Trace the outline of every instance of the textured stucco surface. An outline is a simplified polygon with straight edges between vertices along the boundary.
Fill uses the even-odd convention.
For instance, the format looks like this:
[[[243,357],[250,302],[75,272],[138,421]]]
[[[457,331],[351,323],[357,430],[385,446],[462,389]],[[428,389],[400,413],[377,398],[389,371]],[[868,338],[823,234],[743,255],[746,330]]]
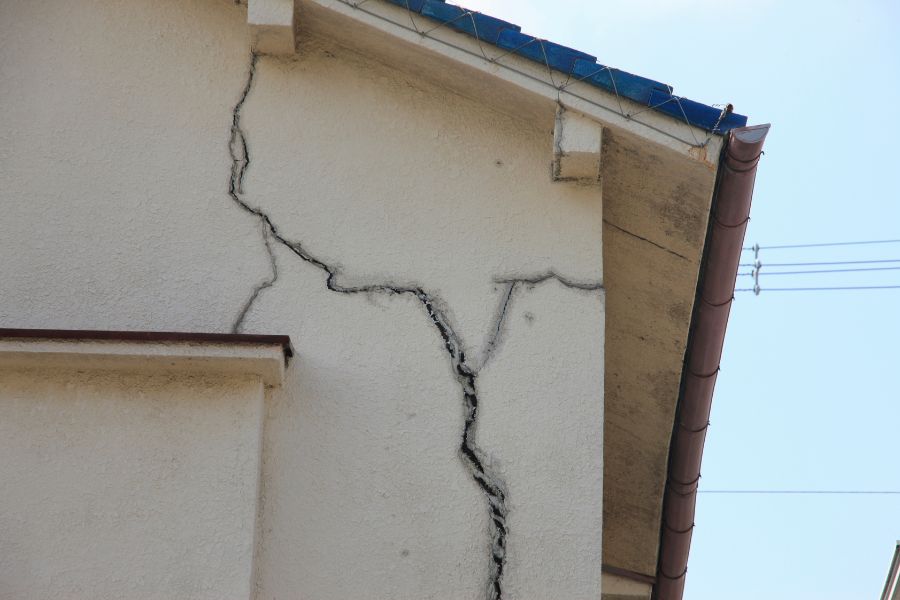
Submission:
[[[257,376],[240,378],[136,375],[42,369],[38,370],[0,370],[0,537],[0,597],[21,599],[118,598],[187,598],[230,599],[247,598],[251,588],[264,389]]]
[[[539,277],[551,270],[570,283],[600,284],[602,280],[602,211],[599,187],[551,182],[553,110],[542,121],[521,119],[325,42],[304,38],[296,61],[262,57],[240,116],[252,160],[244,175],[242,200],[266,213],[281,234],[336,269],[341,285],[382,284],[422,288],[446,317],[478,377],[480,411],[474,442],[506,491],[509,529],[503,584],[506,598],[598,598],[601,557],[604,311],[602,290],[573,289],[556,279],[516,285],[506,304],[507,285],[496,280]],[[0,321],[4,326],[228,331],[255,288],[273,277],[260,220],[237,206],[227,193],[232,164],[227,143],[235,106],[247,81],[250,62],[245,9],[229,2],[85,3],[2,3],[0,10],[0,102],[0,197],[8,217],[1,220]],[[420,301],[410,295],[337,293],[326,288],[324,272],[280,243],[271,242],[278,278],[259,294],[241,322],[242,331],[290,334],[297,352],[283,388],[267,398],[255,591],[258,598],[370,599],[485,598],[490,574],[490,533],[486,497],[458,455],[464,417],[462,392],[440,335]],[[223,418],[210,401],[210,419]]]

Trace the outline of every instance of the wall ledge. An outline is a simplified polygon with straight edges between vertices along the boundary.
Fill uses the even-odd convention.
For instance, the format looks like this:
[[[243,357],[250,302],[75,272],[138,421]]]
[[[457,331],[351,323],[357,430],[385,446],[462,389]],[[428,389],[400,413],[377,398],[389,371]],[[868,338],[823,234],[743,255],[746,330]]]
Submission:
[[[48,368],[113,371],[147,374],[174,374],[240,376],[257,376],[267,387],[278,387],[284,382],[286,364],[293,353],[289,337],[283,336],[173,332],[139,332],[29,329],[0,329],[0,369]]]

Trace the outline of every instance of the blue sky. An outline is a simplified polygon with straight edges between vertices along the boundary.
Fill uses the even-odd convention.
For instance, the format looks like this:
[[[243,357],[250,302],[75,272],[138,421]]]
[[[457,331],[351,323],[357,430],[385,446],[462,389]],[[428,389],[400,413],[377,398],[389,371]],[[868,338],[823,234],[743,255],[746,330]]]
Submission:
[[[753,123],[773,123],[757,182],[747,243],[765,245],[900,238],[900,194],[892,184],[900,167],[900,4],[891,1],[647,0],[611,3],[568,0],[470,0],[461,4],[522,24],[523,30],[595,54],[601,62],[675,85],[675,93],[708,103],[731,103]],[[900,364],[900,291],[896,290],[739,294],[733,309],[705,454],[702,489],[900,489]],[[685,600],[804,599],[878,598],[900,530],[900,496],[767,496],[707,495],[700,498]],[[900,258],[900,244],[762,252],[763,263]],[[900,271],[763,277],[763,287],[900,284]]]

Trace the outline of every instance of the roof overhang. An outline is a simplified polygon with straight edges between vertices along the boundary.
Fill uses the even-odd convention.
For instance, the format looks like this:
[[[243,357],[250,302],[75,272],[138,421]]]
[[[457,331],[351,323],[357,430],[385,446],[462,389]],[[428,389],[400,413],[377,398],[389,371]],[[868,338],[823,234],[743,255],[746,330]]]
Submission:
[[[484,42],[388,1],[374,0],[351,2],[347,0],[251,0],[248,13],[255,49],[261,52],[287,55],[291,46],[299,52],[309,36],[331,40],[381,62],[387,63],[452,88],[458,93],[488,102],[524,118],[543,118],[547,113],[554,114],[558,105],[586,116],[609,127],[631,134],[714,167],[721,145],[721,136],[689,124],[685,119],[660,112],[620,94],[610,93],[573,76],[519,56],[515,52]]]

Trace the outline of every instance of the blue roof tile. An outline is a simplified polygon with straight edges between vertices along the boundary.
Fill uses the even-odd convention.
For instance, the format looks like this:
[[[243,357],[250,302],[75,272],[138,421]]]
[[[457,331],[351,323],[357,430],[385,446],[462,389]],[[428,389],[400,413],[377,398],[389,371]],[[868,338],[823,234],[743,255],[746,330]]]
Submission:
[[[736,127],[744,127],[748,117],[734,113],[729,113],[723,117],[721,109],[705,105],[689,99],[677,97],[665,92],[653,90],[648,105],[659,111],[683,120],[687,119],[689,123],[707,130],[717,130],[726,131]]]
[[[577,60],[572,70],[572,75],[576,78],[627,98],[646,105],[650,102],[651,94],[654,90],[671,93],[672,88],[666,84],[616,69],[607,67],[601,64],[584,60]]]
[[[520,28],[515,24],[483,14],[469,11],[461,7],[438,0],[423,0],[423,5],[420,13],[424,16],[432,18],[445,24],[449,27],[462,32],[496,46],[500,32],[507,29],[518,32]]]
[[[553,68],[568,74],[572,69],[577,60],[586,60],[592,62],[596,61],[596,57],[568,47],[520,33],[518,29],[514,30],[508,29],[501,32],[496,45],[537,62],[548,65]]]
[[[720,109],[694,101],[672,95],[673,88],[663,83],[599,64],[594,56],[559,44],[521,33],[521,28],[517,25],[440,0],[385,0],[391,3],[432,19],[447,27],[466,34],[571,76],[572,80],[580,81],[606,90],[683,121],[687,119],[690,124],[711,131],[723,132],[746,125],[747,117],[730,112],[723,117]]]
[[[425,0],[385,0],[400,7],[407,8],[413,12],[420,13],[423,7]]]

